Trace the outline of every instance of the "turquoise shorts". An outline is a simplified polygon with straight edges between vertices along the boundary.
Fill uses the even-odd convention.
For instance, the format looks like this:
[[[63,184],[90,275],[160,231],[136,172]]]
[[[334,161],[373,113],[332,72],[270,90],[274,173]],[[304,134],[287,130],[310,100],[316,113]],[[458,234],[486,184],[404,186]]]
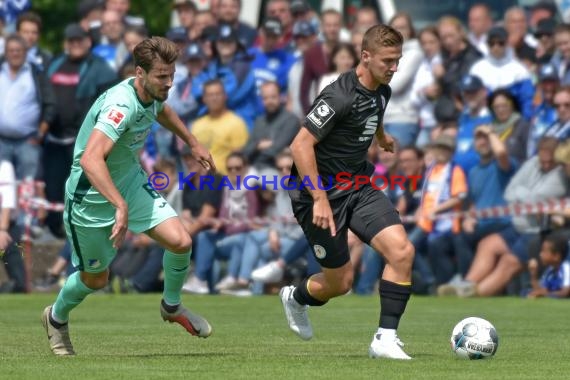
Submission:
[[[110,203],[92,204],[87,205],[75,202],[67,197],[65,204],[64,223],[67,236],[72,246],[72,263],[78,270],[93,273],[100,273],[107,269],[116,254],[116,249],[112,247],[113,242],[109,239],[113,224],[94,227],[76,221],[108,219],[109,212],[115,212],[109,208]],[[128,229],[135,233],[140,233],[150,230],[166,220],[178,216],[175,211],[161,194],[157,192],[148,185],[148,178],[142,170],[135,177],[130,186],[122,194],[128,205]]]

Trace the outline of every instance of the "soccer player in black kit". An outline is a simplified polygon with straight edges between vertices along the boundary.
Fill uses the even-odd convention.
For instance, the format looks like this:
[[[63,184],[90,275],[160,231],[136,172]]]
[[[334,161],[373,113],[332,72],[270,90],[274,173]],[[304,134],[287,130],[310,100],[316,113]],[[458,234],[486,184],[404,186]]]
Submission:
[[[403,344],[397,337],[396,330],[410,296],[411,284],[411,272],[415,249],[408,239],[397,211],[385,195],[368,184],[356,186],[354,180],[356,176],[372,176],[375,167],[367,161],[367,152],[375,134],[379,147],[392,152],[395,140],[384,132],[382,122],[385,109],[392,93],[388,84],[396,71],[402,52],[403,39],[400,33],[389,26],[377,25],[368,29],[363,38],[360,64],[353,70],[343,74],[333,83],[325,88],[316,99],[291,147],[294,158],[293,176],[296,176],[297,184],[310,178],[310,186],[298,186],[290,192],[294,213],[313,249],[314,254],[323,271],[306,279],[297,287],[288,286],[281,289],[280,294],[290,329],[305,340],[311,339],[313,334],[307,311],[308,306],[322,306],[331,298],[346,294],[352,287],[354,271],[350,261],[346,232],[351,229],[362,241],[370,245],[384,257],[386,263],[379,288],[381,309],[378,329],[374,334],[368,353],[372,358],[411,359],[402,349]],[[341,182],[336,175],[340,173],[344,173]],[[346,179],[353,179],[352,187]],[[330,177],[333,183],[327,182]]]

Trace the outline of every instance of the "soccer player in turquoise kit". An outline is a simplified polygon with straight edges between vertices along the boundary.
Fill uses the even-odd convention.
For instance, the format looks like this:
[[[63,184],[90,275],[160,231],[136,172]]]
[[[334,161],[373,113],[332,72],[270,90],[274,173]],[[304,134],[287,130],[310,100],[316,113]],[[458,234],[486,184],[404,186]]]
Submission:
[[[163,261],[165,281],[160,313],[164,321],[177,322],[193,335],[205,338],[211,334],[212,328],[204,318],[193,313],[181,305],[180,292],[190,265],[191,238],[176,213],[161,195],[154,190],[139,163],[138,155],[155,120],[176,134],[191,148],[193,156],[206,168],[216,170],[210,154],[188,131],[172,109],[163,103],[167,98],[172,83],[178,51],[174,44],[162,37],[153,37],[138,44],[133,53],[136,66],[136,77],[125,80],[108,90],[96,100],[83,122],[76,141],[71,174],[67,181],[64,220],[67,236],[72,243],[73,251],[72,262],[79,270],[69,277],[53,305],[46,307],[42,315],[42,322],[46,330],[51,350],[57,355],[74,355],[68,328],[69,313],[90,294],[104,287],[108,283],[109,266],[128,229],[136,233],[144,232],[166,248]]]

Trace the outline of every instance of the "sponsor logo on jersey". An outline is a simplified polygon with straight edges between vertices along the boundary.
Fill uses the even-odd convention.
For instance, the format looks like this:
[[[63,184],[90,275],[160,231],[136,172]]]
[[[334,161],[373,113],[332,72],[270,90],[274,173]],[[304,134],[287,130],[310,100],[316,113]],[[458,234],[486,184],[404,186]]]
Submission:
[[[326,256],[326,251],[324,247],[320,245],[314,245],[314,249],[316,257],[319,259],[324,259]]]
[[[116,109],[111,109],[107,115],[107,120],[111,122],[114,126],[116,128],[120,125],[125,116],[125,114],[121,112]]]
[[[366,120],[365,129],[362,133],[363,136],[359,137],[359,141],[366,141],[371,140],[373,136],[376,132],[378,124],[378,114],[377,116],[376,114],[371,116]]]
[[[334,110],[325,100],[321,99],[307,116],[307,117],[312,124],[319,128],[321,128],[334,116],[335,112]]]

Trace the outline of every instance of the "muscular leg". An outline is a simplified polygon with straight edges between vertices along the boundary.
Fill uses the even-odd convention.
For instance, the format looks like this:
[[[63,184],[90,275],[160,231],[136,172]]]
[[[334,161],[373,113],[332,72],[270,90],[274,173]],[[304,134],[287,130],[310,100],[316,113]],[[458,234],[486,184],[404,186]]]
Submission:
[[[411,275],[414,256],[414,247],[408,239],[405,230],[401,224],[397,224],[385,228],[373,237],[371,243],[372,247],[384,257],[386,264],[384,269],[380,286],[381,308],[379,327],[385,329],[396,330],[399,324],[400,319],[405,310],[411,291]]]
[[[155,240],[166,249],[163,258],[164,278],[164,286],[163,299],[166,305],[175,307],[180,304],[180,293],[190,265],[190,254],[192,243],[191,238],[179,218],[175,217],[166,220],[161,223],[147,232],[148,235]]]

